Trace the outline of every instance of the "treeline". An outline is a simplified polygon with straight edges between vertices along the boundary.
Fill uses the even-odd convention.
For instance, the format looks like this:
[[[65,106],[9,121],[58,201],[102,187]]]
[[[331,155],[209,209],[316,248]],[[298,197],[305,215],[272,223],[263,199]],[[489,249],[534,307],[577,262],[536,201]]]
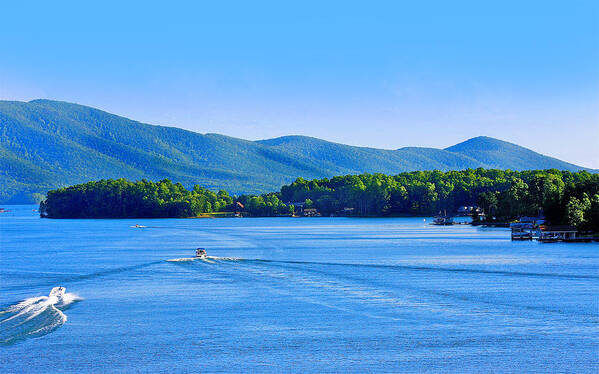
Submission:
[[[486,221],[507,221],[523,216],[536,216],[543,213],[552,224],[570,224],[583,229],[599,231],[599,175],[586,172],[572,172],[555,170],[531,171],[492,170],[479,168],[460,171],[423,171],[402,173],[394,176],[374,174],[350,175],[306,181],[300,177],[289,186],[283,186],[280,193],[283,201],[304,201],[312,205],[324,215],[333,214],[345,208],[353,208],[356,215],[365,216],[408,215],[433,215],[439,212],[455,213],[460,206],[479,206],[484,210]]]
[[[206,213],[222,211],[232,207],[233,199],[226,191],[222,190],[216,193],[196,185],[189,191],[181,183],[173,183],[167,179],[157,182],[143,180],[135,182],[131,182],[124,179],[94,181],[65,188],[49,191],[45,200],[40,203],[40,213],[41,217],[60,218],[141,218],[191,217]]]
[[[40,203],[40,217],[55,218],[173,218],[195,217],[206,213],[238,211],[250,216],[273,216],[290,215],[294,213],[293,206],[281,202],[279,193],[270,193],[257,196],[253,195],[243,195],[233,199],[226,190],[221,190],[216,193],[196,185],[189,191],[180,183],[173,183],[167,179],[156,182],[144,180],[133,182],[123,179],[108,179],[81,184],[49,191],[45,200]]]
[[[210,212],[239,211],[248,216],[278,216],[295,214],[302,208],[315,208],[324,216],[350,213],[357,216],[431,215],[445,211],[451,215],[461,206],[480,206],[484,211],[486,221],[507,221],[522,216],[535,216],[541,213],[553,224],[570,224],[586,230],[599,231],[599,174],[553,170],[531,171],[520,171],[477,169],[468,169],[461,171],[430,171],[408,172],[392,176],[381,174],[350,175],[310,180],[301,178],[273,193],[232,197],[224,189],[216,193],[197,186],[188,191],[182,184],[164,180],[156,183],[147,181],[130,182],[123,179],[98,181],[51,191],[40,205],[41,216],[61,218],[155,217],[191,217]]]

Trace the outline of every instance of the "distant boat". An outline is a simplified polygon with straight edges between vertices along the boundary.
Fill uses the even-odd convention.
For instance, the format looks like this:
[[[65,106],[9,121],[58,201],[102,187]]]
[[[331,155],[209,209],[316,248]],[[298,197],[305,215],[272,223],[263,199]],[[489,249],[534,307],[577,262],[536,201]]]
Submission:
[[[435,225],[452,225],[454,224],[453,217],[447,216],[439,216],[435,217],[432,224]]]
[[[203,248],[197,248],[196,251],[195,256],[196,258],[205,259],[207,257],[207,253],[205,249]]]
[[[144,226],[142,225],[137,224],[133,226],[129,226],[132,228],[145,228],[148,226]]]
[[[203,248],[197,248],[195,252],[195,256],[194,257],[186,258],[180,258],[167,260],[167,261],[172,262],[184,262],[200,260],[210,263],[214,263],[214,261],[209,260],[214,258],[215,257],[209,257],[208,258],[206,250]]]

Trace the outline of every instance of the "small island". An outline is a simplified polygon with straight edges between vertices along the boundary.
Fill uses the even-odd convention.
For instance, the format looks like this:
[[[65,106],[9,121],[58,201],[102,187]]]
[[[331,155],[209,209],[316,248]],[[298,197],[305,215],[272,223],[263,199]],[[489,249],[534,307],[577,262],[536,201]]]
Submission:
[[[197,185],[190,189],[166,179],[156,182],[144,180],[133,182],[124,179],[95,181],[49,191],[45,200],[40,203],[40,216],[48,218],[169,218],[236,216],[250,217],[285,216],[350,216],[373,217],[398,216],[430,216],[445,212],[457,212],[471,206],[469,212],[475,224],[505,224],[520,217],[544,215],[549,223],[556,225],[570,225],[586,233],[599,232],[599,175],[584,171],[574,172],[554,170],[516,171],[478,168],[459,171],[426,171],[406,172],[395,175],[373,174],[349,175],[310,180],[299,178],[292,183],[281,187],[280,191],[254,195],[233,196],[224,190],[214,192]]]

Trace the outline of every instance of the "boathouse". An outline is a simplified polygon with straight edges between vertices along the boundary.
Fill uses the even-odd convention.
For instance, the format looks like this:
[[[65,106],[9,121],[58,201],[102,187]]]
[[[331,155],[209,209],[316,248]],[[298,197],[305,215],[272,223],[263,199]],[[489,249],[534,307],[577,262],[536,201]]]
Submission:
[[[527,222],[517,222],[510,224],[511,232],[511,240],[533,240],[533,235],[534,227],[533,223]]]
[[[572,226],[551,226],[541,225],[539,228],[539,233],[538,240],[544,242],[570,241],[576,241],[578,232],[576,228]]]

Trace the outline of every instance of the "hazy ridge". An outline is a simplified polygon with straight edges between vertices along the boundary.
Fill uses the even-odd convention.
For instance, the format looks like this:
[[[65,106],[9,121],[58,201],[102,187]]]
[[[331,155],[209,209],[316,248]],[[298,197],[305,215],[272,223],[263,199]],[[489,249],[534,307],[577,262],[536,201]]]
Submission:
[[[537,169],[584,170],[585,168],[543,155],[511,143],[487,137],[477,137],[444,149],[409,147],[392,150],[350,146],[304,136],[290,136],[258,141],[250,141],[217,134],[201,134],[177,128],[145,124],[89,107],[71,103],[47,100],[34,100],[30,102],[0,101],[0,203],[31,202],[35,193],[44,193],[51,188],[105,178],[149,179],[154,180],[169,178],[187,185],[200,184],[211,189],[224,188],[235,193],[253,193],[278,190],[282,184],[289,183],[298,177],[319,178],[343,174],[374,172],[393,174],[405,171],[438,169],[445,170],[483,167],[516,170]]]

